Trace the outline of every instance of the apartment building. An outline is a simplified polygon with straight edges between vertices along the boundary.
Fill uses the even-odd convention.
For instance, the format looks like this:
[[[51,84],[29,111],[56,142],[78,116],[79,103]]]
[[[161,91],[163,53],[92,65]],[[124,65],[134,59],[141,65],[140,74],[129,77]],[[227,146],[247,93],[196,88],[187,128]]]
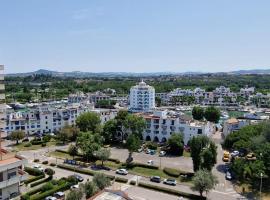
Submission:
[[[131,87],[130,91],[129,102],[130,100],[129,110],[133,112],[148,112],[155,108],[155,91],[154,87],[148,85],[142,80],[138,85]]]
[[[23,171],[24,167],[27,163],[26,159],[13,153],[7,151],[3,149],[0,149],[0,199],[4,200],[8,200],[13,198],[19,195],[20,193],[20,182],[21,182],[27,179],[28,175]]]
[[[66,103],[52,102],[50,103],[32,104],[28,104],[23,107],[25,108],[15,109],[9,106],[7,107],[6,120],[6,127],[5,129],[8,134],[16,130],[20,130],[24,131],[28,135],[56,132],[66,125],[75,125],[76,120],[78,116],[82,113],[90,111],[98,113],[100,116],[102,124],[103,123],[115,117],[117,113],[117,110],[103,109],[94,109],[94,105],[87,103],[86,104],[80,103]]]
[[[148,141],[161,142],[165,142],[168,140],[172,133],[182,133],[184,138],[184,142],[186,145],[193,136],[202,135],[210,136],[215,130],[214,124],[207,122],[194,121],[191,117],[172,111],[166,111],[168,110],[161,111],[157,110],[152,113],[137,113],[141,116],[146,120],[146,128],[143,133],[144,140]]]

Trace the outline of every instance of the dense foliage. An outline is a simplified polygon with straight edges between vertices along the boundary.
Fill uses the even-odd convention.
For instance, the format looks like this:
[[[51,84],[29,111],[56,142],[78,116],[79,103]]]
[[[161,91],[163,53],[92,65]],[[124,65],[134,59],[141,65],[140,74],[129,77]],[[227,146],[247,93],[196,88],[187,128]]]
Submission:
[[[182,133],[173,133],[169,139],[168,138],[169,153],[173,154],[174,155],[182,156],[183,154],[184,146],[183,137]]]
[[[259,184],[261,176],[264,180],[264,186],[270,185],[270,178],[269,180],[270,174],[270,122],[263,122],[256,125],[251,125],[244,127],[238,131],[236,131],[230,134],[225,138],[224,145],[225,148],[234,150],[238,150],[244,153],[243,157],[239,157],[232,160],[231,167],[236,176],[238,180],[243,181],[247,181],[251,183],[254,187],[258,189]],[[249,153],[253,153],[255,157],[251,160],[244,156]]]

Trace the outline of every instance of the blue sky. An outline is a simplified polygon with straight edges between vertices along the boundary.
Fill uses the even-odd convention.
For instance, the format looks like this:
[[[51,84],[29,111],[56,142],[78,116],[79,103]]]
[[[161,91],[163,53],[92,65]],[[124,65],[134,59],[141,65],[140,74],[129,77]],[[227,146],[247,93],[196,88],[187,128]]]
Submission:
[[[172,71],[176,72],[191,71],[228,71],[242,69],[270,68],[270,0],[264,0],[136,0],[5,0],[1,0],[0,25],[0,63],[5,65],[6,73],[31,71],[41,68],[60,71],[73,71],[77,70],[92,72],[118,71],[136,72]]]

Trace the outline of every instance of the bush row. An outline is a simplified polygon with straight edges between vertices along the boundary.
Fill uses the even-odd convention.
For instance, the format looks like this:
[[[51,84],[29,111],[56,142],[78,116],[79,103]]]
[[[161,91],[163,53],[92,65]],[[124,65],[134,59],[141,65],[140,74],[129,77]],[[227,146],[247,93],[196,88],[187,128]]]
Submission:
[[[28,184],[41,179],[45,177],[45,174],[41,174],[43,175],[36,176],[26,180],[26,181],[23,182],[26,184]]]
[[[108,161],[115,162],[116,164],[120,164],[120,160],[118,159],[113,158],[109,158]]]
[[[49,181],[53,179],[51,178],[54,176],[50,176],[46,178],[35,182],[31,184],[30,183],[30,187],[34,187],[41,184]]]
[[[185,176],[190,177],[194,176],[194,173],[192,172],[188,172],[184,171],[171,168],[164,167],[166,168],[163,169],[163,172],[170,176],[178,178],[176,177],[179,177],[181,175],[187,175]]]
[[[157,191],[166,193],[174,195],[181,196],[185,197],[189,199],[200,200],[206,200],[206,197],[202,197],[198,195],[194,194],[187,193],[172,189],[158,186],[144,183],[140,182],[138,185],[141,187],[143,187],[149,189],[155,190]]]
[[[43,172],[38,169],[33,168],[29,167],[25,167],[24,170],[24,171],[33,176],[38,176],[44,174],[44,172]]]
[[[125,167],[130,169],[135,167],[139,167],[151,169],[157,169],[155,170],[159,169],[159,167],[154,165],[149,165],[141,163],[131,162],[133,163],[125,164],[127,163],[122,163],[122,167]]]
[[[34,195],[31,198],[30,196],[30,200],[38,200],[43,199],[48,196],[50,196],[59,191],[64,191],[69,189],[71,185],[71,184],[67,182],[61,185],[57,186],[56,186],[52,189],[42,193]]]
[[[127,183],[128,181],[128,179],[126,178],[119,177],[115,177],[115,181],[118,182],[123,183]]]
[[[84,174],[88,175],[93,176],[97,173],[98,173],[100,172],[95,172],[91,170],[87,169],[76,168],[75,166],[75,168],[72,166],[70,166],[62,164],[58,164],[57,167],[68,170],[77,172],[78,173]],[[108,175],[106,174],[107,177],[112,180],[115,179],[115,176],[111,175]]]
[[[41,191],[42,189],[42,187],[42,186],[35,189],[31,190],[26,193],[22,195],[21,196],[21,200],[27,200],[31,197],[30,196],[35,194]]]
[[[130,185],[136,185],[136,181],[135,180],[131,180],[130,183]]]

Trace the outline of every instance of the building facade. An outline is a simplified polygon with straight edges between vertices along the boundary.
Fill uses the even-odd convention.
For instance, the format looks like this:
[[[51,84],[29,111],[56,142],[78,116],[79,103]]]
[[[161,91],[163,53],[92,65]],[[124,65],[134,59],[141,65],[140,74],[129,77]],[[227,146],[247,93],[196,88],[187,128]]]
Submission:
[[[129,102],[129,110],[133,112],[148,112],[154,109],[155,107],[155,91],[154,87],[147,85],[145,82],[141,81],[138,85],[131,87],[130,91]]]
[[[210,136],[215,130],[214,124],[207,122],[194,121],[191,117],[171,111],[158,111],[158,110],[150,114],[144,113],[140,114],[146,121],[146,128],[143,133],[143,139],[147,141],[161,142],[163,143],[168,140],[172,133],[179,133],[183,134],[184,143],[187,144],[188,142],[193,136],[202,135]]]
[[[26,175],[28,174],[23,171],[25,165],[27,164],[27,160],[24,158],[13,153],[7,151],[3,149],[0,149],[0,199],[4,200],[8,200],[13,198],[19,195],[20,193],[20,182],[26,180],[28,176]]]

